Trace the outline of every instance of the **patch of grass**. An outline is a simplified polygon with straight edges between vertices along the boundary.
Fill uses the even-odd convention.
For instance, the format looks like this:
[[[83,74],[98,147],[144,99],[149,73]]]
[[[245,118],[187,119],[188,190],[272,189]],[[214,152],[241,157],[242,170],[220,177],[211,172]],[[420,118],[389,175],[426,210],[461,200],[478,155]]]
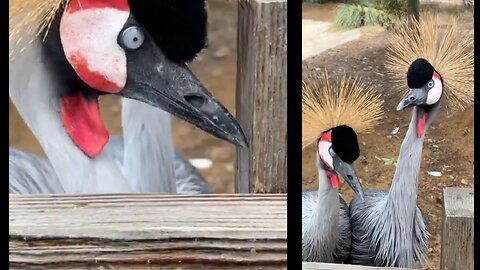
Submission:
[[[352,29],[357,28],[364,26],[374,26],[391,27],[393,23],[389,16],[386,12],[373,8],[365,7],[358,5],[344,5],[338,8],[335,24],[339,27]]]
[[[364,11],[362,6],[356,5],[343,5],[338,8],[336,19],[335,23],[337,26],[345,28],[357,28],[363,26],[364,22]]]

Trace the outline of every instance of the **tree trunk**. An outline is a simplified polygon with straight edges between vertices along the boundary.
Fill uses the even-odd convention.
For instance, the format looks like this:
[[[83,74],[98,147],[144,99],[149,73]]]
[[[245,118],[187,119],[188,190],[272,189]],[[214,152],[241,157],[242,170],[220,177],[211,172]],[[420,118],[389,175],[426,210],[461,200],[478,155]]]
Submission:
[[[419,0],[407,0],[408,9],[408,13],[411,15],[413,15],[416,20],[419,21],[420,11],[420,5]]]

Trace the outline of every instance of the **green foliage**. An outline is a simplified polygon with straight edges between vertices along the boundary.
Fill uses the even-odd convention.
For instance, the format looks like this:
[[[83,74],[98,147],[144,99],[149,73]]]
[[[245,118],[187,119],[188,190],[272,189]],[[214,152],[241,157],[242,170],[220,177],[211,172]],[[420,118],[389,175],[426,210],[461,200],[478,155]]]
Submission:
[[[405,14],[407,11],[407,1],[405,0],[357,0],[358,4],[368,7],[384,11],[386,13],[398,16]]]
[[[303,3],[308,3],[321,4],[327,2],[327,0],[302,0]]]
[[[356,5],[358,6],[350,5],[343,5],[338,8],[335,24],[340,27],[347,28],[357,28],[363,26],[364,22],[364,12],[363,7]]]
[[[368,26],[372,26],[377,25],[385,27],[391,27],[393,23],[388,14],[383,11],[376,9],[370,8],[366,8],[367,7],[364,8],[365,12],[364,24]]]
[[[372,26],[377,25],[385,27],[392,27],[392,21],[386,12],[373,8],[365,7],[358,5],[343,5],[338,9],[335,24],[340,27],[345,28],[356,28],[364,26]]]
[[[389,166],[390,166],[392,165],[397,166],[397,163],[394,158],[382,158],[383,162],[384,160],[384,165]]]
[[[374,9],[375,8],[384,11],[390,14],[399,16],[406,13],[407,11],[407,1],[403,0],[372,0]]]

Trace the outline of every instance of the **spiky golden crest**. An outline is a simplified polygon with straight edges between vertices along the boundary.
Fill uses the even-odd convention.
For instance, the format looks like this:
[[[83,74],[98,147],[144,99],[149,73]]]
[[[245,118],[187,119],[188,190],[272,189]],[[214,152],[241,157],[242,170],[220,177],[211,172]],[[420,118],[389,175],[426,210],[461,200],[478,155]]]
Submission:
[[[68,3],[68,0],[9,0],[9,36],[10,46],[9,50],[10,58],[12,58],[15,53],[21,52],[28,43],[31,42],[43,32],[47,32],[59,9]]]
[[[401,89],[408,91],[406,80],[407,71],[411,63],[418,58],[423,58],[430,62],[443,78],[444,84],[444,90],[448,111],[454,111],[458,109],[463,109],[474,100],[474,40],[473,31],[464,31],[459,29],[456,18],[452,15],[448,15],[447,19],[440,19],[438,15],[430,12],[421,15],[419,24],[411,17],[403,20],[399,25],[396,32],[389,39],[390,43],[387,53],[386,68],[397,89]]]
[[[331,82],[326,71],[322,76],[318,77],[309,76],[303,80],[302,87],[302,148],[306,147],[317,140],[323,132],[331,128],[341,125],[347,125],[351,127],[358,133],[372,131],[372,129],[379,121],[383,115],[383,101],[378,93],[370,86],[364,83],[361,79],[345,76],[338,82]]]

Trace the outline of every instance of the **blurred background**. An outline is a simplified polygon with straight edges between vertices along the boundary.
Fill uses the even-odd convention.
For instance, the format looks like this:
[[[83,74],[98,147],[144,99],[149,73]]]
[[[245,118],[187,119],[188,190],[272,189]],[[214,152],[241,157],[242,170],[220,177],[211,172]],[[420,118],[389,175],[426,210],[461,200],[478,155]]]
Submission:
[[[195,74],[220,102],[224,104],[231,113],[235,115],[236,56],[237,24],[237,6],[236,1],[208,0],[209,47],[200,53],[197,58],[189,66]],[[233,193],[234,163],[235,147],[227,142],[222,141],[179,119],[172,117],[172,124],[174,143],[177,150],[189,159],[196,158],[208,159],[212,161],[212,167],[205,169],[199,170],[209,183],[212,193]],[[10,146],[44,156],[42,149],[15,109],[14,105],[10,101],[9,106],[9,142]],[[102,117],[111,135],[117,135],[122,133],[121,122],[121,105],[119,97],[109,96],[103,96],[100,100],[101,111]]]

